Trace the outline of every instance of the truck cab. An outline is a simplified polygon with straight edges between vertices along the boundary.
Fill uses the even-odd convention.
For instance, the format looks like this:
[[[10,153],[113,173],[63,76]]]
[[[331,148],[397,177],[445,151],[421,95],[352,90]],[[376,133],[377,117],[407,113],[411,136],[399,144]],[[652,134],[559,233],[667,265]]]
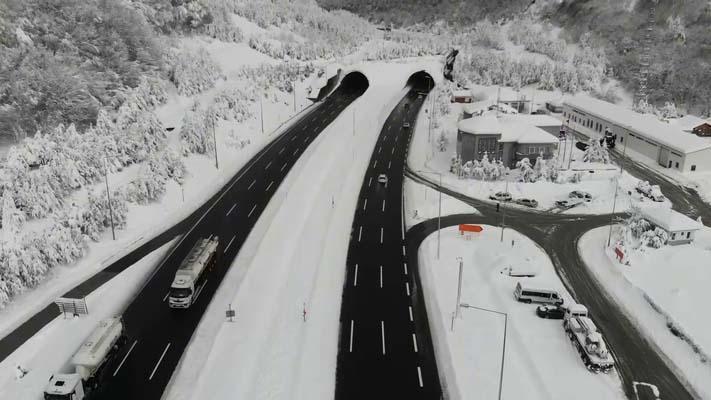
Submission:
[[[172,308],[188,308],[196,301],[206,282],[208,273],[215,264],[217,257],[217,248],[219,243],[219,239],[216,235],[215,237],[203,238],[197,241],[186,257],[181,263],[176,273],[170,288],[169,293],[168,305]]]
[[[79,374],[56,374],[51,377],[49,384],[45,387],[44,398],[46,400],[83,400],[85,395],[81,378]]]

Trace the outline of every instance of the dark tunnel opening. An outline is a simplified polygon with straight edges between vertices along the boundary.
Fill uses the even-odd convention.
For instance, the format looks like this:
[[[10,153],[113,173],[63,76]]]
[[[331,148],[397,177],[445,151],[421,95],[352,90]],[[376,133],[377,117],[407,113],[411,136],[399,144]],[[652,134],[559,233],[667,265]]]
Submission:
[[[339,86],[339,90],[347,94],[359,96],[363,94],[367,90],[369,86],[369,82],[366,76],[362,73],[357,71],[353,71],[344,76]]]
[[[425,71],[417,71],[411,75],[408,79],[406,86],[412,87],[415,91],[428,92],[434,87],[434,80],[430,74]]]

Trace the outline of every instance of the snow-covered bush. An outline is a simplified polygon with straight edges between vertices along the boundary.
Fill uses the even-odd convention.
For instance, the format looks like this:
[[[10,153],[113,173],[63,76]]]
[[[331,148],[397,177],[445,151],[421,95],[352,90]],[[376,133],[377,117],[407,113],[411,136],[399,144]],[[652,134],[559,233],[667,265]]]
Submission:
[[[441,132],[437,140],[437,144],[439,152],[446,152],[448,146],[449,140],[445,132]]]
[[[605,145],[601,144],[599,139],[590,138],[588,142],[588,146],[585,151],[583,155],[583,161],[591,163],[599,163],[610,164],[610,158],[609,153]]]
[[[519,178],[518,178],[520,182],[534,182],[538,180],[538,175],[532,166],[528,158],[524,158],[516,163],[516,168],[519,173]]]
[[[214,143],[212,133],[215,121],[213,116],[207,110],[201,109],[190,111],[183,117],[183,125],[180,134],[180,139],[184,155],[191,153],[205,154],[214,150]]]
[[[126,223],[128,210],[126,201],[127,199],[126,193],[121,189],[117,189],[111,192],[111,210],[108,205],[106,191],[99,193],[89,193],[87,205],[81,212],[80,220],[78,222],[78,226],[82,234],[94,241],[98,241],[102,232],[111,227],[112,221],[115,229],[121,229],[125,227]],[[67,218],[67,220],[74,220],[74,218]]]
[[[476,23],[471,34],[471,38],[473,42],[492,49],[503,50],[506,42],[506,37],[501,26],[495,23],[490,22],[487,18]]]
[[[149,168],[133,181],[129,185],[127,192],[128,200],[139,204],[144,204],[159,199],[165,192],[167,179],[155,171]]]
[[[664,230],[658,227],[643,232],[640,238],[641,245],[656,248],[660,248],[666,244],[668,240],[668,233]]]
[[[169,71],[170,79],[176,86],[180,94],[190,96],[201,92],[214,86],[216,81],[222,77],[219,67],[210,57],[205,49],[201,48],[196,51],[172,49],[168,55]]]
[[[216,117],[225,120],[238,122],[242,122],[252,117],[249,105],[257,100],[254,91],[250,92],[241,88],[230,88],[222,91],[215,96],[212,108]]]

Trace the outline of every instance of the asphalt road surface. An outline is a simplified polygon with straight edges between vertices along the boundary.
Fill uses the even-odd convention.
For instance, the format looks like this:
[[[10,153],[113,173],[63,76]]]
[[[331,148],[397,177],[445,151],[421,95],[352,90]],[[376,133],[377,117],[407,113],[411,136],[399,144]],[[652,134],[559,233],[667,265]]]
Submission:
[[[441,222],[442,228],[463,223],[485,224],[501,227],[503,212],[506,212],[506,228],[512,228],[527,236],[545,250],[550,257],[560,278],[576,301],[587,306],[591,315],[607,342],[616,360],[616,367],[623,382],[625,393],[631,400],[654,399],[647,385],[638,386],[642,383],[655,385],[659,390],[662,399],[686,400],[695,398],[667,364],[657,348],[645,340],[637,328],[598,282],[581,259],[577,250],[579,238],[588,230],[610,224],[610,215],[581,215],[541,213],[503,205],[497,214],[495,204],[471,198],[445,188],[441,188],[430,179],[406,169],[406,175],[418,182],[425,184],[475,207],[482,215],[463,214],[443,217]],[[426,237],[437,230],[437,218],[417,224],[407,232],[407,241],[413,252]],[[560,351],[575,351],[572,346],[568,348]],[[412,257],[411,263],[415,264],[418,258]],[[580,368],[584,368],[581,360]]]
[[[271,143],[240,174],[187,232],[151,276],[123,314],[128,342],[105,368],[105,377],[95,397],[103,399],[160,399],[182,354],[213,295],[267,204],[294,164],[316,136],[338,116],[347,106],[367,89],[367,81],[360,73],[345,77],[338,89]],[[218,260],[214,268],[209,272],[204,286],[192,306],[187,309],[175,310],[168,307],[167,295],[177,267],[198,239],[211,236],[219,236]]]
[[[353,223],[346,268],[346,275],[342,300],[338,359],[336,377],[336,399],[440,399],[441,392],[423,299],[415,269],[409,266],[404,234],[402,207],[402,195],[403,171],[412,130],[403,127],[404,121],[413,126],[425,96],[418,96],[417,89],[412,89],[393,110],[384,125],[371,157],[359,196]],[[382,174],[388,177],[387,183],[380,183],[378,177]]]

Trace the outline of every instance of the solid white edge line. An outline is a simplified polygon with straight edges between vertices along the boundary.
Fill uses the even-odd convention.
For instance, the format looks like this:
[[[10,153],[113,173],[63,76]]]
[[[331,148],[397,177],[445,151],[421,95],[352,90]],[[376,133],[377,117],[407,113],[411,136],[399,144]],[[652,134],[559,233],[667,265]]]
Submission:
[[[417,368],[417,370],[419,382],[420,387],[423,387],[423,382],[422,378],[421,369],[419,365]]]
[[[226,216],[229,216],[235,208],[237,204],[238,203],[235,203],[226,214]]]
[[[381,329],[382,347],[382,354],[384,355],[386,354],[385,345],[385,338],[384,325],[384,321],[381,320]]]
[[[349,352],[352,352],[353,350],[353,338],[354,326],[354,322],[355,321],[351,320],[350,329],[350,335],[349,348]]]
[[[235,239],[236,238],[236,234],[235,236],[233,236],[231,240],[229,242],[225,249],[223,250],[223,254],[226,253]]]
[[[414,352],[418,353],[418,347],[415,333],[412,333],[412,337],[413,341]]]
[[[112,376],[115,377],[128,357],[137,343],[138,340],[135,340],[122,360],[116,369]]]
[[[408,306],[409,316],[410,321],[413,322],[414,322],[412,308],[412,306]]]
[[[255,204],[251,210],[248,215],[248,219],[250,217],[256,208],[257,205]]]
[[[150,381],[154,375],[160,364],[171,344],[169,341],[161,356],[155,366],[148,380]]]
[[[355,264],[354,280],[353,285],[355,287],[357,286],[358,268],[358,264]]]

